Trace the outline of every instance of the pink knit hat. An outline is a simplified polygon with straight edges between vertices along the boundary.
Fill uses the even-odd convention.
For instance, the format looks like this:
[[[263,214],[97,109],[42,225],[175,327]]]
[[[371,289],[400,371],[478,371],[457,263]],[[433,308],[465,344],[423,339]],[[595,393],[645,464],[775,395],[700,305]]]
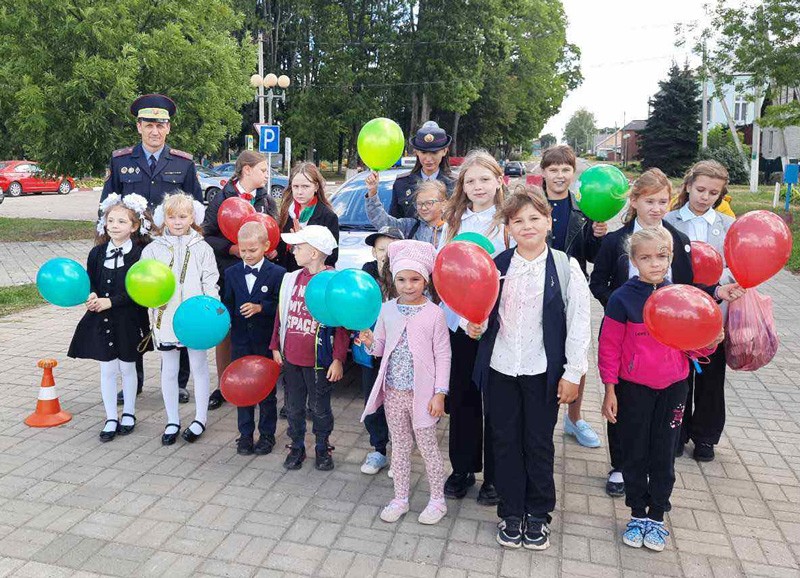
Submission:
[[[398,272],[405,270],[411,270],[419,273],[428,281],[432,272],[435,258],[435,252],[432,243],[413,240],[398,240],[388,245],[388,255],[392,276],[396,276]]]

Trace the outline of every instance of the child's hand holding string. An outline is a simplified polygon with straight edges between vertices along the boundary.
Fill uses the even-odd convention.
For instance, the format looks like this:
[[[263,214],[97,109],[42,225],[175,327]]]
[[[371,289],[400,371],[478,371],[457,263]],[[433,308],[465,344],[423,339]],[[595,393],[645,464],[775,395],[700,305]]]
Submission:
[[[366,349],[371,349],[374,341],[374,335],[372,331],[368,329],[366,329],[359,332],[359,339]]]
[[[372,197],[377,194],[378,188],[379,176],[377,172],[373,171],[365,178],[365,184],[367,188],[367,196]]]

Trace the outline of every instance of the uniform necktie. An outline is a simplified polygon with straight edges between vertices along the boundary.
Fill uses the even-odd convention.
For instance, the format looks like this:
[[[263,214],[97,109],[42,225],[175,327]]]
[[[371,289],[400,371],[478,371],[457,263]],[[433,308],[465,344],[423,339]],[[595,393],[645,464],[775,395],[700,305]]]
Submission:
[[[245,268],[245,275],[250,275],[257,276],[259,271],[259,268],[255,268],[245,265],[244,270]]]
[[[154,155],[150,155],[149,160],[149,165],[151,176],[152,176],[155,170],[156,164],[156,159]]]

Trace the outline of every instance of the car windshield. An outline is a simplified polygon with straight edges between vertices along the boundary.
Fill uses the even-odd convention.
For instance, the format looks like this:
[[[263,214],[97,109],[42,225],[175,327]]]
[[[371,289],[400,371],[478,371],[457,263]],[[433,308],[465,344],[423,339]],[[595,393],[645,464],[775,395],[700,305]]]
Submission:
[[[220,175],[214,171],[207,168],[198,168],[197,171],[198,175],[199,175],[203,177],[211,177],[209,178],[219,177]]]
[[[331,200],[334,211],[338,215],[340,227],[348,229],[367,230],[374,230],[367,216],[365,198],[367,190],[364,181],[369,172],[365,172],[346,183],[335,193]],[[391,201],[393,183],[397,175],[406,171],[388,171],[381,174],[378,189],[378,194],[384,207],[388,208]]]

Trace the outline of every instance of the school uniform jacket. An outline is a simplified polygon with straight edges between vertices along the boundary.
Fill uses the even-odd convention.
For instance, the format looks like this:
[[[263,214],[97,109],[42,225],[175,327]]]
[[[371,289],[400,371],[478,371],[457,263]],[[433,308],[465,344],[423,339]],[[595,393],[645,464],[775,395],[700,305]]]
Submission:
[[[332,209],[320,202],[315,205],[314,211],[305,226],[312,225],[320,225],[328,228],[333,235],[338,245],[339,239],[339,222],[338,217]],[[285,268],[287,272],[292,272],[300,269],[292,253],[288,251],[286,243],[281,239],[277,250],[278,252],[276,263]],[[338,259],[338,247],[325,259],[325,265],[334,267]],[[282,229],[282,233],[292,232],[293,222],[290,216]]]
[[[593,262],[601,246],[603,237],[595,237],[592,227],[593,223],[579,208],[573,194],[569,192],[570,208],[564,251],[568,256],[576,259],[587,278],[586,267],[587,262]],[[553,237],[552,231],[548,238],[548,244],[552,247]]]
[[[708,235],[705,242],[712,246],[723,258],[723,263],[725,263],[724,247],[724,241],[728,230],[735,220],[731,217],[715,210],[715,219],[714,224],[708,227]],[[684,234],[689,238],[691,224],[683,219],[680,209],[670,212],[664,217],[664,221],[668,223]],[[725,284],[734,282],[734,278],[730,271],[726,265],[719,283]]]
[[[417,186],[422,179],[421,172],[412,172],[398,177],[393,184],[392,195],[389,211],[389,215],[398,218],[417,218],[417,213],[415,203],[415,194]],[[445,175],[440,167],[436,179],[445,184],[447,198],[451,196],[455,185],[455,181],[451,176]]]

